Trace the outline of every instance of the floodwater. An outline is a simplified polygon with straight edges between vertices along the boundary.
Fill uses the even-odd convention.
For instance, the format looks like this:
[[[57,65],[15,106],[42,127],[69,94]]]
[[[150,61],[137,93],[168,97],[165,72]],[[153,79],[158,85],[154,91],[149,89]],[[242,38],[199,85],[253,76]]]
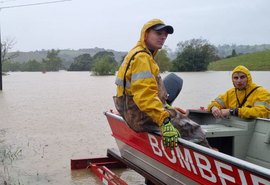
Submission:
[[[61,71],[59,72],[48,72],[44,74],[39,72],[13,72],[6,76],[3,76],[3,91],[0,91],[0,184],[25,185],[69,185],[102,184],[98,179],[86,170],[81,170],[71,171],[70,166],[70,159],[97,157],[101,157],[106,156],[107,148],[117,147],[115,142],[111,135],[110,129],[103,112],[114,108],[112,97],[115,93],[114,76],[91,76],[89,72],[71,72]],[[220,93],[232,86],[230,77],[231,73],[227,71],[223,72],[210,72],[184,73],[175,73],[183,78],[184,84],[181,92],[174,104],[184,109],[205,106]],[[131,169],[115,171],[120,177],[124,179],[130,184],[144,184],[144,179],[138,174]],[[257,84],[265,87],[270,91],[270,72],[252,72],[253,79]],[[164,77],[169,73],[161,75]]]

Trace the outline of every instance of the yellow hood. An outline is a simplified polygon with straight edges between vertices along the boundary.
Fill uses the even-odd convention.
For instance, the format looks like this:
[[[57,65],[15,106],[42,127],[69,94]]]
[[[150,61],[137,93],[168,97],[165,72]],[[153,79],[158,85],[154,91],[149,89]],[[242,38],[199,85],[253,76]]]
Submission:
[[[232,75],[237,72],[241,72],[245,74],[247,77],[247,86],[246,88],[250,87],[253,83],[251,73],[250,75],[250,71],[244,66],[240,65],[236,67],[235,68],[232,72]]]
[[[159,19],[153,19],[151,20],[144,24],[144,25],[141,30],[140,38],[135,47],[133,48],[140,47],[144,48],[148,50],[145,43],[145,39],[146,31],[151,27],[158,24],[165,24],[164,22]],[[157,51],[154,51],[153,55],[155,55]]]

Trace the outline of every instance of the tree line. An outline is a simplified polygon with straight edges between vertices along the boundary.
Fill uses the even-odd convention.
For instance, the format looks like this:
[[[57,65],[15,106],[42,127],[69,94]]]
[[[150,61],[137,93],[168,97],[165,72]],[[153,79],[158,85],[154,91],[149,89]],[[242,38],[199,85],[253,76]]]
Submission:
[[[177,46],[177,54],[176,58],[172,60],[169,58],[167,48],[161,49],[155,57],[155,59],[160,68],[160,72],[171,71],[177,72],[182,71],[206,71],[209,63],[215,61],[219,59],[218,54],[217,48],[213,45],[209,44],[207,40],[199,39],[193,39],[183,42],[179,42]],[[101,75],[114,74],[117,69],[124,59],[125,55],[120,63],[118,63],[115,61],[114,56],[112,52],[100,52],[92,57],[88,54],[80,55],[74,59],[74,62],[70,66],[69,71],[93,71],[94,74]]]
[[[3,64],[3,71],[58,71],[63,69],[70,71],[92,71],[93,74],[98,75],[113,75],[116,71],[123,60],[125,55],[120,62],[116,62],[113,52],[103,51],[97,53],[93,56],[87,53],[78,56],[74,58],[73,62],[67,70],[62,64],[63,62],[59,55],[60,50],[54,50],[54,49],[47,52],[47,56],[40,62],[34,60],[30,60],[24,63],[12,62],[12,60],[6,60]],[[171,60],[168,55],[168,48],[161,49],[155,57],[158,64],[161,72],[170,71],[176,72],[185,71],[206,71],[210,62],[219,60],[218,52],[217,48],[206,40],[202,39],[193,39],[185,41],[177,43],[176,55],[175,59]],[[231,55],[236,57],[235,49]]]
[[[119,65],[114,58],[114,54],[111,52],[103,51],[94,55],[92,58],[90,54],[83,54],[78,56],[74,58],[74,61],[67,70],[70,71],[92,71],[96,75],[105,75],[114,74]],[[50,71],[58,71],[62,69],[66,70],[62,64],[63,62],[59,55],[60,50],[55,50],[53,49],[48,51],[46,57],[40,62],[34,60],[30,60],[24,63],[16,62],[11,61],[13,60],[6,60],[3,63],[3,72],[14,71],[25,71],[34,72],[41,71],[45,72]]]
[[[14,62],[11,60],[3,60],[3,70],[4,72],[13,71],[28,71],[32,72],[39,71],[58,71],[61,69],[62,65],[62,60],[58,55],[60,51],[61,50],[55,50],[53,49],[49,51],[48,50],[46,58],[42,59],[41,63],[36,60],[29,60],[29,61],[24,63]]]
[[[96,75],[110,75],[115,74],[115,72],[117,69],[119,65],[117,61],[115,59],[113,52],[104,51],[100,51],[102,52],[99,52],[92,57],[90,54],[83,54],[78,56],[74,58],[74,61],[70,66],[68,70],[69,71],[91,71]]]

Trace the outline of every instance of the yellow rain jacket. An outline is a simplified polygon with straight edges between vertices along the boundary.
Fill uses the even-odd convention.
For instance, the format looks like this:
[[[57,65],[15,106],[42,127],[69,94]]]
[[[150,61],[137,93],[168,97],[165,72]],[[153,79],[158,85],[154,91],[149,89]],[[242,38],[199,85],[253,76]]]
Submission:
[[[233,75],[236,72],[241,72],[247,75],[247,85],[245,89],[241,90],[234,88],[234,87],[230,89],[224,94],[220,95],[208,105],[208,110],[210,111],[213,106],[215,106],[221,109],[236,108],[238,108],[238,116],[242,118],[258,118],[256,117],[265,118],[269,118],[270,114],[270,93],[264,88],[260,86],[259,87],[254,83],[253,84],[252,77],[249,70],[245,67],[240,65],[235,68],[232,72]],[[240,107],[239,102],[241,105],[244,101],[245,97],[247,97],[247,99],[245,103]],[[258,87],[256,90],[254,90],[248,97],[248,95],[255,87]],[[238,101],[237,99],[238,96]]]
[[[169,116],[169,112],[165,110],[164,106],[160,98],[159,99],[158,80],[160,71],[158,66],[154,59],[155,54],[156,56],[157,50],[151,53],[146,46],[145,41],[146,30],[154,25],[159,24],[164,24],[161,20],[157,19],[153,19],[144,25],[141,31],[140,39],[137,43],[135,47],[128,53],[123,62],[117,74],[116,82],[117,88],[117,97],[123,97],[124,88],[123,90],[124,82],[124,74],[126,81],[125,90],[125,94],[132,98],[139,110],[145,113],[154,121],[156,126],[161,126],[165,118]],[[134,129],[138,131],[144,131],[139,129]],[[131,111],[129,114],[133,114]],[[129,61],[131,63],[128,65]]]

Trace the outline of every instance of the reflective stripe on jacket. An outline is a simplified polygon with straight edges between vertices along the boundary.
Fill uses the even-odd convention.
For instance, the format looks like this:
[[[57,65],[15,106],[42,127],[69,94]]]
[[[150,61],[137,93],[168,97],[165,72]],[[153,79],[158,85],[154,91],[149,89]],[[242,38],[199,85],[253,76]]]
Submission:
[[[233,87],[223,94],[220,95],[208,105],[208,109],[210,112],[210,109],[214,106],[225,109],[231,108],[238,108],[238,113],[238,116],[242,118],[258,118],[256,117],[265,118],[269,118],[270,112],[270,94],[264,87],[260,87],[250,94],[246,101],[242,106],[240,109],[239,106],[237,99],[238,96],[239,102],[243,102],[244,98],[257,86],[256,84],[252,82],[252,78],[250,73],[248,69],[243,66],[238,66],[233,70],[232,75],[236,72],[241,72],[247,75],[247,86],[245,89],[241,90],[237,89]]]
[[[165,110],[164,106],[162,102],[158,96],[158,82],[157,80],[160,72],[157,64],[154,59],[157,52],[151,53],[147,48],[144,41],[146,30],[152,26],[158,24],[164,23],[158,19],[154,19],[145,24],[142,29],[140,39],[135,47],[128,53],[118,71],[116,80],[117,90],[117,97],[121,97],[123,94],[124,74],[128,64],[131,58],[136,52],[143,50],[147,52],[141,52],[135,55],[134,59],[131,62],[128,69],[125,77],[126,79],[126,86],[125,93],[133,98],[133,100],[138,107],[140,111],[146,113],[158,126],[162,125],[164,119],[169,116],[169,112]]]

